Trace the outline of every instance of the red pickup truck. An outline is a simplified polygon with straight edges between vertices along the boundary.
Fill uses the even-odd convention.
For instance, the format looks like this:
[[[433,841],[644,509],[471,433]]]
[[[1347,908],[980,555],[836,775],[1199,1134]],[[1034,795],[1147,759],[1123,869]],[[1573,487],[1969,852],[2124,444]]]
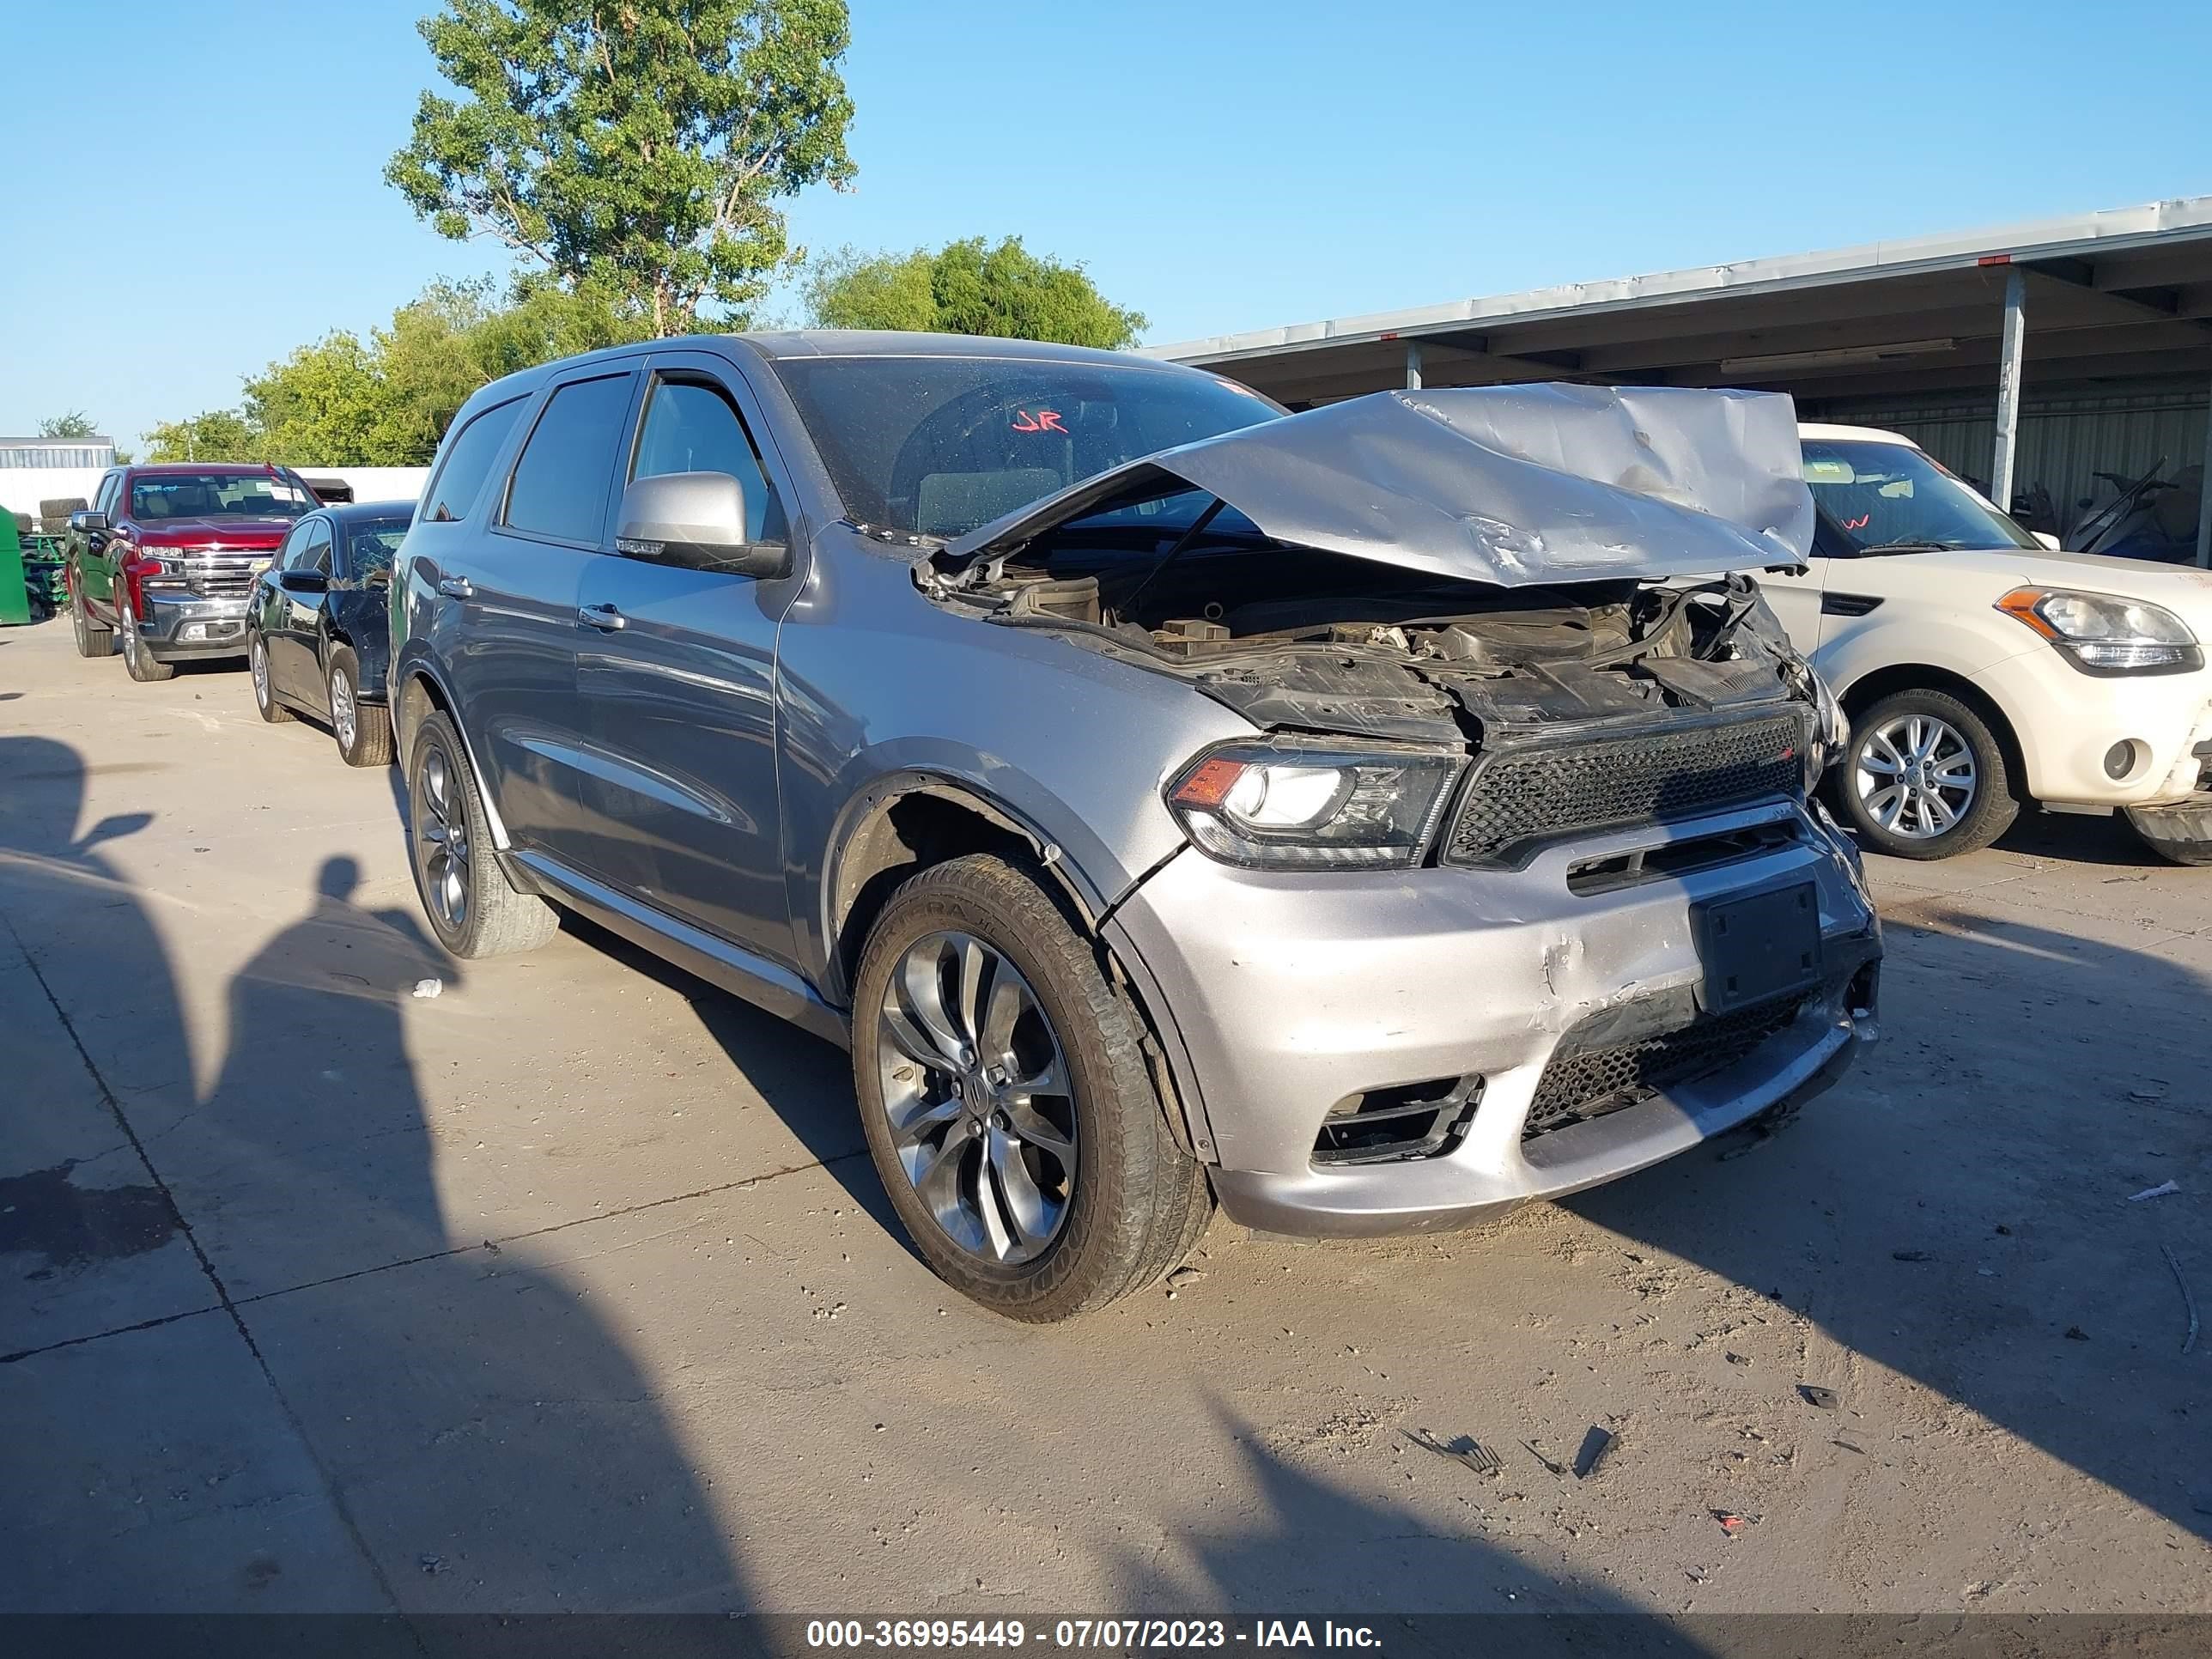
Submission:
[[[71,514],[64,553],[77,649],[84,657],[106,657],[119,631],[128,672],[139,681],[167,680],[179,659],[244,656],[247,651],[245,621],[255,580],[294,520],[319,504],[306,482],[287,468],[266,465],[186,463],[118,467],[104,476],[89,507]]]

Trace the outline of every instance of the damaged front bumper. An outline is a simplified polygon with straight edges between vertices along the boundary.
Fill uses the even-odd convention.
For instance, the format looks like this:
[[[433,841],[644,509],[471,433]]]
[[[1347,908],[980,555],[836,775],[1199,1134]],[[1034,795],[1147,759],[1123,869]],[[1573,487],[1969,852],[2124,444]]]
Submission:
[[[1354,1236],[1458,1226],[1631,1174],[1770,1109],[1798,1103],[1832,1084],[1875,1030],[1881,932],[1853,851],[1821,811],[1778,801],[1668,825],[1586,836],[1548,847],[1523,868],[1285,875],[1237,870],[1189,851],[1169,861],[1118,908],[1109,927],[1115,950],[1137,964],[1221,1206],[1234,1220],[1269,1231]],[[1725,1013],[1699,1014],[1709,996],[1697,917],[1707,906],[1809,883],[1820,938],[1817,980],[1777,998],[1750,997]],[[1375,1103],[1411,1129],[1406,1144],[1342,1152],[1345,1126]],[[1605,878],[1625,866],[1659,872],[1624,884]],[[1721,861],[1698,866],[1697,847],[1719,848]],[[1440,1102],[1428,1121],[1407,1107]]]

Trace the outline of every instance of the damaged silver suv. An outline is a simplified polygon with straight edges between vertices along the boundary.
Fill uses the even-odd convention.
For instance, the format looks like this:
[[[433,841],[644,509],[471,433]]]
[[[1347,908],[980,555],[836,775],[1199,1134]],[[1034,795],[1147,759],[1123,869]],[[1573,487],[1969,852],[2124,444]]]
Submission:
[[[1379,395],[1293,416],[1213,374],[1127,356],[980,338],[805,333],[661,342],[532,369],[480,391],[452,425],[398,563],[391,675],[419,892],[439,939],[462,957],[532,945],[569,908],[849,1049],[868,1146],[900,1218],[937,1272],[985,1306],[1025,1321],[1064,1319],[1156,1281],[1189,1251],[1212,1210],[1268,1231],[1354,1235],[1458,1224],[1622,1176],[1828,1085],[1874,1026],[1881,937],[1854,852],[1808,793],[1840,735],[1839,717],[1745,573],[1801,563],[1814,524],[1789,401],[1756,394],[1539,386]]]

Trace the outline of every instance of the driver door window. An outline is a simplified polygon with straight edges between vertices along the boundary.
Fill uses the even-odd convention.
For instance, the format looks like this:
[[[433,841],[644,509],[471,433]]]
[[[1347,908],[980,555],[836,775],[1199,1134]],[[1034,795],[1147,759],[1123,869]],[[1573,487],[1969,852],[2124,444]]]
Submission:
[[[744,497],[748,542],[783,540],[787,535],[783,514],[739,414],[720,391],[701,379],[667,377],[655,380],[639,432],[629,480],[690,471],[718,471],[737,478]]]

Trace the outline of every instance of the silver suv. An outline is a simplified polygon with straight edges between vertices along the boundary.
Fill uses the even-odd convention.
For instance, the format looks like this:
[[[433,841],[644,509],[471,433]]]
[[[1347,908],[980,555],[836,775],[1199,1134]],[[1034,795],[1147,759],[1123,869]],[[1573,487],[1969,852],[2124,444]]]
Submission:
[[[1788,399],[1742,393],[1528,387],[1380,395],[1294,415],[1216,375],[1133,357],[1009,341],[798,332],[658,343],[533,368],[477,392],[452,424],[397,565],[391,679],[419,891],[440,940],[464,958],[532,946],[570,908],[848,1049],[869,1147],[902,1223],[945,1279],[1012,1318],[1064,1319],[1154,1282],[1188,1254],[1213,1209],[1267,1231],[1352,1235],[1455,1225],[1619,1176],[1820,1090],[1873,1030],[1880,936],[1854,851],[1808,793],[1840,734],[1838,714],[1742,572],[1802,563],[1813,526]]]

